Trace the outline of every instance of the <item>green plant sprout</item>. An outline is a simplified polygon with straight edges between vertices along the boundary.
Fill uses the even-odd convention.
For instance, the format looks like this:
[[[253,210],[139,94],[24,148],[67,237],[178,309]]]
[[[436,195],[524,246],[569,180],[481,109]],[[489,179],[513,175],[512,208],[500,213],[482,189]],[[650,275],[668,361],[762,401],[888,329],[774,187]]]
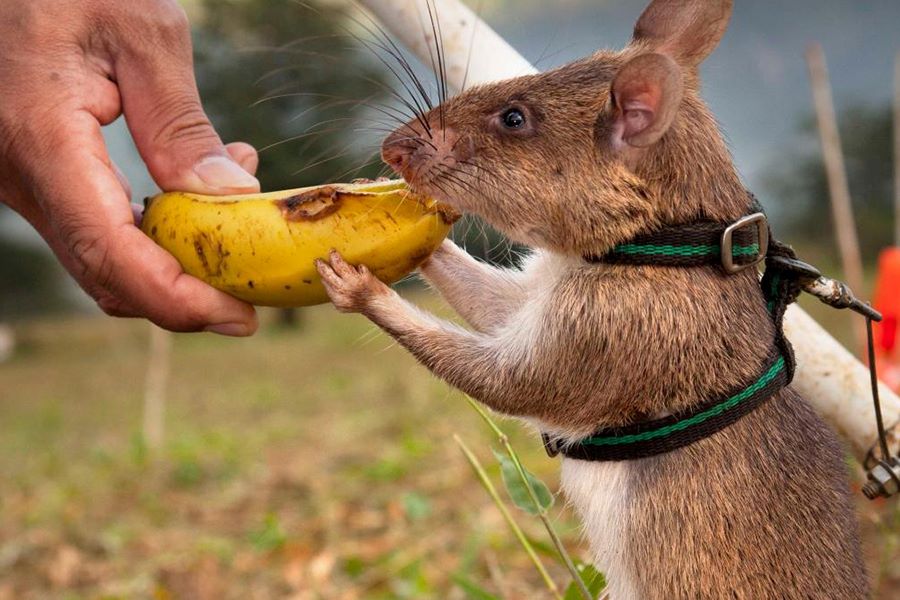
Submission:
[[[572,576],[572,582],[563,597],[540,560],[531,541],[527,539],[509,512],[478,460],[457,435],[454,437],[483,486],[499,509],[515,535],[535,565],[553,596],[560,600],[596,600],[599,594],[605,587],[605,578],[590,565],[575,562],[567,551],[550,520],[548,511],[553,505],[554,497],[546,485],[524,467],[518,455],[512,447],[507,436],[485,410],[471,397],[465,396],[467,402],[481,417],[497,437],[506,454],[494,452],[500,464],[503,481],[512,501],[517,507],[541,520],[556,550],[556,555]]]

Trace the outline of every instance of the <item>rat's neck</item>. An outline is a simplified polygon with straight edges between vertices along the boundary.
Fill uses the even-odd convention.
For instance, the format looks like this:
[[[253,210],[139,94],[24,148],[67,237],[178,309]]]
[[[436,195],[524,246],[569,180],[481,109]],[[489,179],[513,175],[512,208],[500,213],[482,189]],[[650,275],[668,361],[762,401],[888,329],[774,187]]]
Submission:
[[[683,110],[684,118],[674,126],[672,131],[646,157],[638,169],[638,173],[657,194],[660,220],[668,224],[680,224],[698,220],[733,221],[745,215],[749,209],[750,198],[734,166],[732,158],[713,117],[699,100],[686,99]]]

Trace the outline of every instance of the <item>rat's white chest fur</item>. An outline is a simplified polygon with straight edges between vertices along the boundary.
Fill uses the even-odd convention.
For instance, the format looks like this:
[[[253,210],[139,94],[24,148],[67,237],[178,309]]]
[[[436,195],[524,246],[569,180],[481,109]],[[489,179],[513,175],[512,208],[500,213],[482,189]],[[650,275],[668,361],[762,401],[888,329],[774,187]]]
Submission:
[[[637,600],[636,575],[632,566],[633,562],[627,555],[627,513],[633,465],[627,462],[590,462],[563,459],[561,477],[563,491],[578,513],[583,523],[585,535],[589,541],[595,564],[608,577],[610,597],[616,600]],[[529,257],[523,266],[523,273],[528,291],[528,301],[511,321],[515,325],[502,332],[508,344],[518,347],[519,351],[525,353],[534,346],[534,339],[539,339],[544,313],[551,308],[548,304],[554,302],[554,291],[559,280],[568,270],[583,267],[580,259],[539,251]],[[564,438],[579,438],[590,432],[558,431],[552,432]],[[550,429],[537,422],[537,427],[544,432]]]
[[[561,473],[562,487],[567,498],[575,508],[582,521],[585,534],[589,542],[594,562],[599,570],[607,576],[609,597],[616,600],[638,600],[640,596],[637,591],[637,575],[634,571],[634,561],[627,554],[627,511],[630,489],[632,464],[625,462],[591,462],[563,459]]]

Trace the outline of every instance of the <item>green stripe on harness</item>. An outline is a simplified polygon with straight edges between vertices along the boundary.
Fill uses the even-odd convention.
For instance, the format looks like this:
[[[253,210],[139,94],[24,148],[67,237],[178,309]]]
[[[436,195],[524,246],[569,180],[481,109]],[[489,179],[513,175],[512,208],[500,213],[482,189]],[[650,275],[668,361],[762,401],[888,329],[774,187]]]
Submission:
[[[638,434],[620,436],[616,437],[591,437],[578,442],[583,445],[603,446],[628,444],[660,438],[704,422],[713,417],[733,408],[743,401],[757,393],[775,379],[786,367],[784,357],[779,357],[775,363],[754,383],[740,392],[721,403],[707,410],[668,426]]]
[[[687,257],[704,256],[718,256],[722,247],[713,245],[691,246],[654,245],[644,244],[623,244],[613,248],[612,253],[616,254],[635,255]],[[737,257],[758,255],[760,248],[758,244],[747,246],[733,246],[732,255]]]
[[[592,461],[616,461],[649,458],[679,449],[709,437],[730,426],[776,396],[791,381],[794,371],[794,359],[790,345],[783,335],[782,319],[786,306],[795,301],[800,289],[799,279],[793,271],[776,262],[779,257],[796,257],[790,248],[772,240],[764,215],[758,211],[731,224],[703,221],[665,227],[657,231],[641,234],[616,246],[605,255],[585,256],[588,263],[693,268],[719,265],[727,276],[755,267],[761,260],[766,259],[766,270],[761,283],[759,300],[771,316],[775,331],[774,339],[761,341],[771,345],[767,357],[750,382],[744,381],[720,396],[699,401],[690,408],[662,418],[599,429],[577,442],[543,435],[545,448],[550,456],[562,454],[570,459]],[[761,330],[762,338],[768,337],[768,332]]]

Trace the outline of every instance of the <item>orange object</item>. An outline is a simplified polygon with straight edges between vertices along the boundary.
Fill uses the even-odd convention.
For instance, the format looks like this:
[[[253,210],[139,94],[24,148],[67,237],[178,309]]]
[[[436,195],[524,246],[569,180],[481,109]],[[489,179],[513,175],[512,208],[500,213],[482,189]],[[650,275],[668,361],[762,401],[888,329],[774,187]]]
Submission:
[[[874,324],[874,334],[880,378],[895,391],[900,391],[900,332],[898,328],[900,324],[900,248],[895,247],[883,251],[879,259],[878,277],[874,305],[882,314],[885,319],[880,323]]]

